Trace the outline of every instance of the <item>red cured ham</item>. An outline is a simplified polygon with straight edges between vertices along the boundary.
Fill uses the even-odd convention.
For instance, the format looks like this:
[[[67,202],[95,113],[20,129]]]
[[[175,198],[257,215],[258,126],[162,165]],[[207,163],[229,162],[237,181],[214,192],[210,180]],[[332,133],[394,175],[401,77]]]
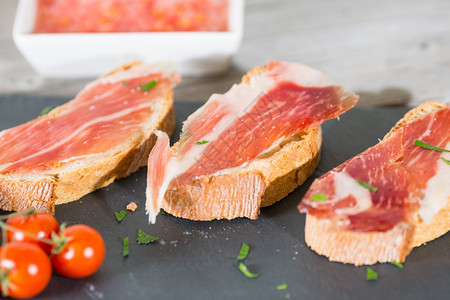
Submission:
[[[149,153],[151,145],[149,138],[156,128],[166,129],[162,125],[171,110],[172,102],[172,87],[180,80],[178,74],[168,71],[164,65],[136,65],[126,67],[91,83],[77,95],[75,99],[30,122],[0,132],[0,198],[3,209],[14,209],[29,204],[10,204],[16,201],[21,202],[16,194],[25,195],[33,191],[36,182],[47,184],[54,200],[65,202],[76,199],[86,193],[109,183],[116,177],[123,177],[143,165],[141,156]],[[29,198],[41,202],[45,202],[41,197],[29,194]],[[18,183],[26,183],[25,192],[16,187]],[[52,210],[50,203],[47,209]],[[77,187],[78,179],[81,186]]]
[[[427,223],[431,223],[435,214],[445,207],[450,199],[450,166],[444,161],[450,159],[449,153],[425,149],[414,144],[416,139],[437,147],[450,149],[450,109],[448,105],[429,113],[423,113],[418,117],[400,123],[387,135],[383,141],[344,163],[316,180],[303,199],[299,206],[300,211],[305,212],[319,219],[330,219],[338,225],[341,230],[360,232],[388,231],[402,222],[407,222],[412,219],[412,215],[417,212],[422,220]],[[363,186],[357,182],[361,181],[376,188],[376,192]],[[323,201],[312,200],[319,195],[327,198]]]
[[[196,179],[211,175],[224,175],[246,166],[262,154],[269,152],[282,141],[307,128],[318,125],[324,121],[338,116],[352,107],[359,100],[356,95],[346,92],[340,87],[331,85],[323,73],[295,63],[272,62],[259,73],[251,73],[244,78],[244,83],[234,86],[224,95],[213,94],[208,102],[191,115],[184,123],[180,142],[175,145],[175,154],[171,152],[169,144],[161,139],[162,133],[159,134],[158,145],[150,154],[149,165],[158,165],[154,170],[149,168],[147,192],[147,211],[150,217],[150,221],[154,222],[167,189],[173,190]]]
[[[86,89],[78,94],[74,101],[70,102],[65,112],[50,118],[41,118],[7,130],[0,133],[0,174],[18,174],[28,172],[32,170],[40,172],[52,169],[57,165],[61,166],[75,160],[84,158],[88,155],[94,155],[103,152],[121,144],[141,129],[141,124],[145,123],[152,114],[152,100],[162,94],[164,90],[171,88],[172,82],[160,73],[150,69],[141,74],[135,74],[131,73],[129,78],[125,77],[115,80],[104,79],[92,84]],[[139,87],[154,80],[158,83],[149,91],[142,91]]]

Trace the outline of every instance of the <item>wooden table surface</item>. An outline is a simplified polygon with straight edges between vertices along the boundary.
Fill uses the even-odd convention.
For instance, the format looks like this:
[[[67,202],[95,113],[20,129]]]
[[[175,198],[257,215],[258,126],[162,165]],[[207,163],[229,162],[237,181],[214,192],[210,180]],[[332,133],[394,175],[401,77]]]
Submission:
[[[343,0],[339,1],[321,0],[247,0],[245,6],[245,25],[242,45],[234,57],[232,67],[226,74],[204,78],[185,78],[175,91],[176,100],[205,101],[214,92],[224,92],[248,70],[256,65],[262,65],[272,59],[300,62],[323,71],[336,83],[361,95],[360,105],[377,105],[398,104],[416,105],[429,99],[450,102],[450,0],[417,0],[403,1],[381,0],[377,1],[363,0]],[[92,78],[68,79],[46,79],[36,74],[15,47],[11,35],[17,0],[1,0],[0,5],[0,94],[23,94],[71,97]]]

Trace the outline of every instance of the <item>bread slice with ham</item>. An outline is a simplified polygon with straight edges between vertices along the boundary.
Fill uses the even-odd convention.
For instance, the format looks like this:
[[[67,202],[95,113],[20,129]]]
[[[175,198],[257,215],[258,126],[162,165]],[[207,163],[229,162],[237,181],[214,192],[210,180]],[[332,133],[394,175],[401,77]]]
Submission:
[[[160,208],[175,216],[194,220],[231,219],[239,217],[257,218],[261,207],[270,205],[280,200],[302,183],[312,174],[318,163],[322,139],[320,124],[345,112],[356,104],[358,96],[345,91],[341,87],[332,85],[324,74],[300,64],[272,61],[267,66],[254,68],[244,76],[241,83],[234,86],[224,95],[213,94],[207,102],[190,116],[184,123],[180,139],[173,147],[169,147],[169,138],[162,132],[157,132],[158,139],[149,157],[146,207],[150,221],[154,222]]]
[[[450,228],[450,105],[439,102],[426,102],[408,112],[379,143],[315,180],[298,207],[301,211],[306,213],[305,238],[310,248],[333,261],[362,265],[393,261],[403,262],[412,249],[445,234]]]
[[[31,207],[53,212],[55,205],[79,199],[84,195],[109,184],[117,178],[125,177],[139,168],[147,164],[149,153],[155,142],[154,130],[162,130],[171,133],[174,128],[175,120],[173,106],[172,87],[180,81],[179,76],[162,64],[146,65],[137,63],[123,66],[89,84],[72,100],[61,106],[57,107],[47,114],[29,122],[0,132],[0,208],[4,210],[21,210]]]

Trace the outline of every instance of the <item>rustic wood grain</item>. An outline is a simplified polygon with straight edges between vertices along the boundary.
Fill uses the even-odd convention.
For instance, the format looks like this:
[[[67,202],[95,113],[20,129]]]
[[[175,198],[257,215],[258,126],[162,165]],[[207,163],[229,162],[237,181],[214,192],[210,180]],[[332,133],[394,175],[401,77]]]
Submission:
[[[225,74],[203,78],[185,78],[175,91],[176,100],[205,101],[212,92],[224,92],[249,69],[256,65],[261,65],[272,59],[298,61],[326,72],[334,81],[361,95],[360,105],[382,105],[403,104],[416,105],[429,99],[450,102],[450,1],[444,0],[377,1],[363,0],[343,0],[339,1],[319,0],[314,1],[300,0],[247,0],[245,7],[245,26],[243,42],[233,61],[233,67]],[[11,36],[12,27],[17,1],[3,0],[0,4],[0,93],[21,93],[54,96],[73,96],[90,78],[74,79],[45,79],[36,74],[16,49]]]

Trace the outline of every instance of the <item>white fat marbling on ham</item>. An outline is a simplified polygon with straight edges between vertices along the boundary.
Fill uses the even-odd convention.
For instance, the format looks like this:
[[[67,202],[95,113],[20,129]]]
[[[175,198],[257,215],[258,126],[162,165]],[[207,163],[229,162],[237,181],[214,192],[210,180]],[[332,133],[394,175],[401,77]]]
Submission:
[[[370,194],[370,190],[360,185],[355,179],[350,176],[345,172],[341,172],[339,173],[334,173],[334,184],[335,194],[327,203],[337,202],[342,199],[352,196],[356,199],[356,205],[343,208],[336,209],[335,212],[339,214],[351,215],[359,213],[368,209],[372,206],[372,199]],[[318,204],[318,202],[312,204]]]
[[[370,208],[372,206],[372,202],[370,192],[368,189],[362,186],[353,178],[349,176],[345,172],[336,174],[334,179],[336,192],[335,197],[337,199],[342,199],[349,196],[353,196],[357,201],[355,206],[339,209],[335,210],[337,214],[345,214],[349,215],[356,214]]]
[[[168,61],[160,62],[149,65],[136,65],[129,69],[114,73],[101,77],[87,85],[84,89],[89,89],[98,84],[108,84],[120,82],[130,79],[139,77],[143,77],[152,74],[160,74],[165,77],[171,80],[172,85],[176,85],[179,81],[179,75],[175,73],[175,68],[173,63]]]
[[[428,223],[432,222],[434,217],[446,204],[450,199],[450,166],[441,159],[437,161],[438,166],[436,175],[428,181],[426,189],[423,191],[424,195],[423,199],[420,200],[420,205],[419,214],[422,219],[423,220]],[[443,152],[441,156],[442,157],[450,161],[450,152]],[[450,143],[446,144],[446,149],[450,149]]]
[[[277,74],[277,81],[291,81],[294,79],[295,81],[303,86],[310,86],[321,87],[328,86],[332,84],[330,80],[324,73],[306,66],[299,64],[292,63],[290,64],[280,64],[274,67],[271,72],[274,74]],[[255,76],[255,78],[251,78],[251,80],[257,80]]]

